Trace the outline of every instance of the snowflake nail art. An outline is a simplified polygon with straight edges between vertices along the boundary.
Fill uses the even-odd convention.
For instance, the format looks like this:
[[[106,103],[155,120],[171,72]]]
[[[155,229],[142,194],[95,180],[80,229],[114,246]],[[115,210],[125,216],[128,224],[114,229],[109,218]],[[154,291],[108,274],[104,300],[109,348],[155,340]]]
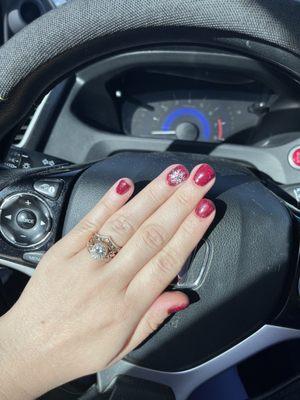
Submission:
[[[187,169],[183,166],[182,165],[178,165],[169,172],[167,176],[167,183],[171,186],[176,186],[189,178],[189,173]]]

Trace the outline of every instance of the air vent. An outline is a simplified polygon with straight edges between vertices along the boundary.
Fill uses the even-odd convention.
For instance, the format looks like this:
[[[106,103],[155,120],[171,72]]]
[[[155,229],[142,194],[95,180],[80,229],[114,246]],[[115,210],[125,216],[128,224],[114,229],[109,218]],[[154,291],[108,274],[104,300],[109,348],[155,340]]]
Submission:
[[[14,145],[18,145],[22,140],[31,122],[38,107],[38,105],[32,109],[32,110],[30,114],[26,119],[17,133],[14,139]]]

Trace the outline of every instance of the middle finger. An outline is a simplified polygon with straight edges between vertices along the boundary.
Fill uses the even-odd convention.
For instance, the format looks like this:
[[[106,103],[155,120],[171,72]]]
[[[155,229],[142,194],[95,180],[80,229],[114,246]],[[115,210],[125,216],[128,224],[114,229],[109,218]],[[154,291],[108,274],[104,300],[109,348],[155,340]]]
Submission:
[[[187,180],[189,176],[188,170],[182,165],[172,165],[155,179],[144,189],[132,199],[111,217],[107,220],[100,230],[100,234],[106,235],[112,237],[114,241],[119,247],[123,247],[144,221],[152,214],[176,191],[180,184]]]
[[[154,213],[145,221],[112,261],[109,266],[110,271],[117,273],[118,278],[122,276],[122,281],[128,283],[144,265],[158,253],[172,237],[178,229],[181,224],[213,185],[215,180],[215,172],[208,164],[202,164],[194,168],[188,181],[182,186]]]

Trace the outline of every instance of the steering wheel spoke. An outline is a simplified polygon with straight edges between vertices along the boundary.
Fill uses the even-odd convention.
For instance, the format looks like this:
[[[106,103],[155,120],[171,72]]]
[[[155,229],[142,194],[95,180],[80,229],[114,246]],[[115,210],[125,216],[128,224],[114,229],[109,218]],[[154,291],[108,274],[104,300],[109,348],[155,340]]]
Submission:
[[[184,370],[172,372],[155,370],[135,365],[125,360],[122,360],[113,366],[97,374],[97,384],[99,392],[103,393],[110,389],[117,378],[124,375],[140,380],[154,382],[165,386],[171,388],[175,396],[176,400],[186,400],[197,387],[227,369],[239,363],[261,351],[279,343],[290,340],[300,339],[300,330],[285,327],[281,327],[270,325],[264,325],[262,328],[238,344],[206,362]]]

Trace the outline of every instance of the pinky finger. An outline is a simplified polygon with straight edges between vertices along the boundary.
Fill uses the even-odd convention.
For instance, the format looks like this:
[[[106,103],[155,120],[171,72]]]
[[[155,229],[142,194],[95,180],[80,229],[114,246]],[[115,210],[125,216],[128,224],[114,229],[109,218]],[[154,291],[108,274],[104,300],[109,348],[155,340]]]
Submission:
[[[169,292],[165,292],[158,297],[146,312],[138,324],[131,338],[126,346],[118,356],[111,364],[112,364],[119,360],[138,346],[162,325],[165,320],[173,314],[183,310],[189,306],[189,299],[187,295],[178,291]]]
[[[214,218],[215,214],[215,208],[213,203],[207,199],[202,199],[196,208],[184,221],[172,238],[166,245],[149,263],[145,265],[143,269],[138,272],[127,288],[127,295],[131,298],[142,298],[138,305],[142,314],[165,289],[169,285],[179,272],[187,259],[204,235]]]

